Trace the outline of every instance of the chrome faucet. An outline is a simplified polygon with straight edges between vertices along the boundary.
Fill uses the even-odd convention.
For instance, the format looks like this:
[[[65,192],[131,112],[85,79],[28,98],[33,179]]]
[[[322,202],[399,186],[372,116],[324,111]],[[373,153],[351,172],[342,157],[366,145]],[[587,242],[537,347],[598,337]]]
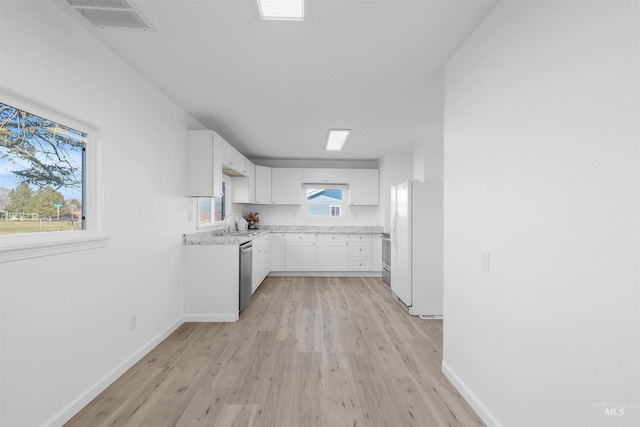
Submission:
[[[231,225],[227,226],[227,219],[232,218],[234,219],[234,223],[237,231],[237,226],[238,218],[234,215],[227,215],[224,220],[224,226],[227,235],[231,235]]]

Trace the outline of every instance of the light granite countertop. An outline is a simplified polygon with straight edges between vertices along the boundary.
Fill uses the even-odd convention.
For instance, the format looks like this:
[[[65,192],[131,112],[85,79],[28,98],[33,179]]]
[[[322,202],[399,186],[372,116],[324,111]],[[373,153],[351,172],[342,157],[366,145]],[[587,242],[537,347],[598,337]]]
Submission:
[[[258,229],[248,231],[255,234],[247,236],[224,235],[222,229],[217,229],[192,233],[183,235],[183,243],[186,245],[239,245],[271,232],[286,233],[305,233],[328,234],[381,234],[384,228],[380,226],[289,226],[275,225],[273,226],[263,226]]]

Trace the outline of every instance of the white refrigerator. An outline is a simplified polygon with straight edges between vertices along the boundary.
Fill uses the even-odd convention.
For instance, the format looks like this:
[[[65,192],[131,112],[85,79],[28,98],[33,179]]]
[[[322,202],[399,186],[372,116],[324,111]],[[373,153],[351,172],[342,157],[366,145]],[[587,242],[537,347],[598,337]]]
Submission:
[[[442,318],[443,314],[443,187],[442,182],[429,182],[410,181],[391,187],[391,289],[394,295],[412,315],[418,315],[427,318]]]

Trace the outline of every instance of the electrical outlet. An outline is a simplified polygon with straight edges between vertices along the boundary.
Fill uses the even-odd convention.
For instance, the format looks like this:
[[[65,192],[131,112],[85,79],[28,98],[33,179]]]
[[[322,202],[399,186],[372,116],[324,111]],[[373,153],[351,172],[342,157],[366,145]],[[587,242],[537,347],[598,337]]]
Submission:
[[[136,314],[134,313],[129,316],[129,330],[132,331],[135,329],[136,329],[136,322],[137,324]]]
[[[482,251],[481,262],[481,269],[488,272],[489,271],[490,263],[490,256],[489,252],[485,251]]]
[[[193,216],[194,216],[193,212],[193,208],[191,207],[189,208],[188,209],[187,216],[187,220],[190,222],[194,221],[193,220]]]

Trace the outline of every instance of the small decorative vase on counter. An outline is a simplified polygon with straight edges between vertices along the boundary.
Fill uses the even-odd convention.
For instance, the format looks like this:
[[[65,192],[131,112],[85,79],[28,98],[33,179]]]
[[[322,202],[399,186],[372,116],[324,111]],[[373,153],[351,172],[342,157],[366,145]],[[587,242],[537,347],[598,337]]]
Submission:
[[[258,228],[257,225],[259,221],[258,212],[250,212],[244,219],[247,221],[249,230],[250,229],[254,229]]]

